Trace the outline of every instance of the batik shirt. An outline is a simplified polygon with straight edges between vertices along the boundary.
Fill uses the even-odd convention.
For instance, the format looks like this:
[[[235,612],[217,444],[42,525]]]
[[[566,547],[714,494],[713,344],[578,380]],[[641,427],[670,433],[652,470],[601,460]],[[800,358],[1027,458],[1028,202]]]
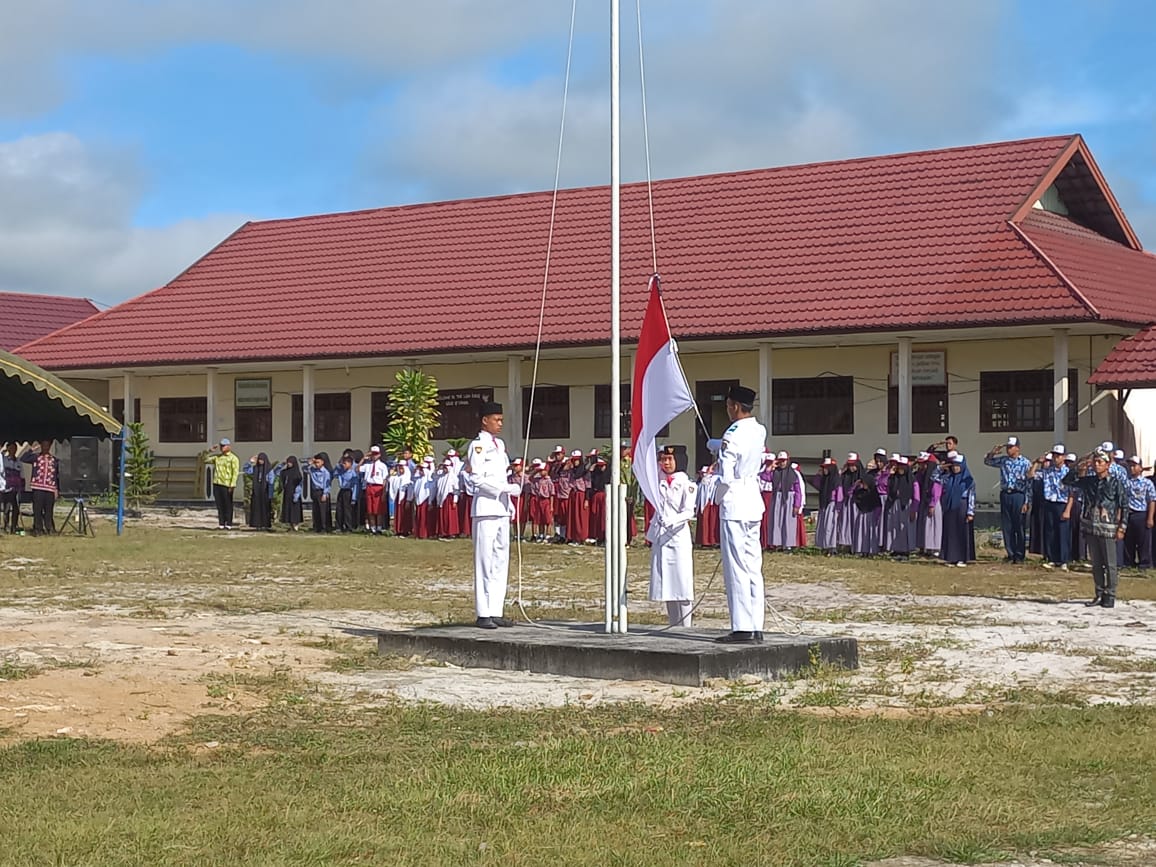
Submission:
[[[1149,503],[1156,502],[1156,488],[1151,479],[1143,477],[1130,477],[1125,485],[1128,501],[1128,510],[1133,511],[1146,511]]]
[[[1066,503],[1068,496],[1070,492],[1062,482],[1068,472],[1068,468],[1062,465],[1058,468],[1053,465],[1049,465],[1037,472],[1036,477],[1043,482],[1043,499],[1048,502],[1059,503]]]
[[[1027,475],[1031,465],[1029,461],[1021,455],[1015,458],[1005,455],[988,455],[984,461],[985,465],[999,469],[1001,478],[1001,491],[1008,491],[1018,493],[1025,493],[1028,488]]]

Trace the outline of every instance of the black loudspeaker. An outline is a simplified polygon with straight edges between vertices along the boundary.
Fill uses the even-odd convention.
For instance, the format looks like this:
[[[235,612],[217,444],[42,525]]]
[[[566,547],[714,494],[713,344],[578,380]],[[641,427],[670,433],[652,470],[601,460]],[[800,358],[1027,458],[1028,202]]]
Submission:
[[[70,442],[71,446],[71,460],[70,475],[74,482],[81,483],[96,481],[98,473],[98,440],[94,437],[73,437]]]

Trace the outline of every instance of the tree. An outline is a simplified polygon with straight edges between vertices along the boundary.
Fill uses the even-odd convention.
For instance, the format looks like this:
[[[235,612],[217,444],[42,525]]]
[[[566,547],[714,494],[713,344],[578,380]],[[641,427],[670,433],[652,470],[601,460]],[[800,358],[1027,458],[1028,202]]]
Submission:
[[[154,455],[150,447],[148,438],[141,422],[133,422],[128,425],[130,433],[125,446],[125,496],[132,508],[139,509],[141,505],[153,502],[156,497],[156,485],[153,479]]]
[[[396,385],[390,392],[389,403],[390,425],[382,435],[384,446],[387,452],[396,454],[409,447],[416,456],[423,457],[432,454],[431,432],[439,421],[436,379],[420,370],[405,368],[395,374]]]

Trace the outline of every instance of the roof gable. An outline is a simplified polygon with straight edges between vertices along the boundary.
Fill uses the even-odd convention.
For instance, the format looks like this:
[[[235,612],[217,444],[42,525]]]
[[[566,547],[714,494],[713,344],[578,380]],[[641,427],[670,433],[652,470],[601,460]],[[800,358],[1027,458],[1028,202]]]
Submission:
[[[658,181],[653,188],[659,262],[672,329],[682,339],[1089,320],[1097,315],[1075,287],[1020,234],[1038,228],[1024,213],[1021,227],[1008,222],[1072,150],[1075,137],[1049,138]],[[413,355],[434,352],[529,348],[535,341],[552,194],[541,192],[248,223],[163,287],[21,349],[23,355],[55,369],[254,360]],[[559,193],[543,341],[554,346],[604,343],[609,339],[609,188],[589,187]],[[622,190],[622,325],[627,336],[639,328],[652,266],[646,185],[632,184]]]

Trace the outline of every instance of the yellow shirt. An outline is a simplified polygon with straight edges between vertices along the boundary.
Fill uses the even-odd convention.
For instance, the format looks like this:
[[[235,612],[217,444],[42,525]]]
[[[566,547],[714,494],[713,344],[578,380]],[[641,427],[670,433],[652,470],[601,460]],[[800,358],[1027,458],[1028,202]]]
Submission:
[[[232,488],[236,486],[240,471],[240,463],[236,453],[230,452],[208,457],[205,461],[213,463],[213,484]]]

